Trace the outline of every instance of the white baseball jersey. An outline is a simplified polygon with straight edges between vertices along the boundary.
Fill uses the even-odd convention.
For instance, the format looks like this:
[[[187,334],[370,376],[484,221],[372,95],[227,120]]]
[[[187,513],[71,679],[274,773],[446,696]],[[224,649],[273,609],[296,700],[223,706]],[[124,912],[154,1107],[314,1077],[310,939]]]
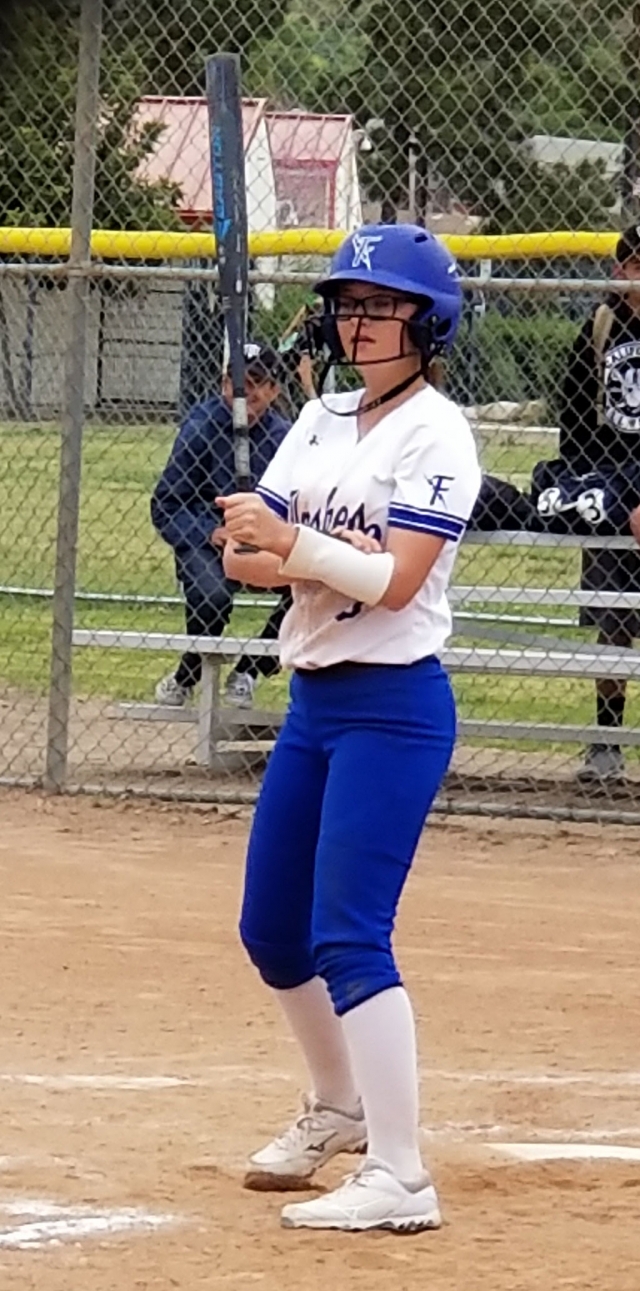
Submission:
[[[293,583],[293,605],[286,616],[280,634],[282,665],[291,668],[319,668],[345,661],[405,665],[441,650],[453,626],[446,594],[458,546],[479,491],[481,476],[470,426],[458,408],[429,385],[390,412],[371,430],[359,439],[356,413],[363,392],[357,391],[325,397],[326,408],[318,399],[307,404],[280,446],[260,482],[257,492],[281,518],[328,532],[339,527],[357,528],[376,537],[384,545],[389,527],[437,535],[447,540],[423,586],[404,609],[397,611],[355,603],[321,583],[308,581]],[[351,416],[335,416],[333,409],[354,410]]]

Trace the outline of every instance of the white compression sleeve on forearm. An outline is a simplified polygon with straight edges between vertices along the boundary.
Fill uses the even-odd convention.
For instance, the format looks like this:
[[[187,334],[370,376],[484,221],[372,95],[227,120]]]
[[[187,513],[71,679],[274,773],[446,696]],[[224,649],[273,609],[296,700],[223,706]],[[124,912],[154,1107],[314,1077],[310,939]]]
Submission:
[[[348,543],[334,538],[306,525],[300,525],[297,530],[297,536],[290,554],[280,567],[279,573],[292,579],[305,579],[318,581],[351,599],[372,607],[379,604],[390,583],[395,564],[393,554],[386,552],[369,554],[357,550]]]

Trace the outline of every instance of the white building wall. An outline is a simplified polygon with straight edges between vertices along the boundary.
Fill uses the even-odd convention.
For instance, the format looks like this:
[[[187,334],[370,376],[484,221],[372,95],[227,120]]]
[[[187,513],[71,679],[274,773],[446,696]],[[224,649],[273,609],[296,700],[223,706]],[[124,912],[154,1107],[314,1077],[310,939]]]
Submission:
[[[336,227],[350,231],[359,226],[363,221],[357,162],[357,152],[351,132],[345,138],[344,146],[336,169],[336,192],[335,209]]]
[[[266,123],[263,118],[259,123],[247,151],[246,164],[247,210],[249,231],[256,232],[275,230],[277,225],[276,190],[271,151]],[[256,289],[256,297],[263,308],[272,309],[274,302],[274,287],[264,284]],[[256,263],[256,269],[266,272],[272,272],[275,268],[276,262],[273,258],[261,257]]]

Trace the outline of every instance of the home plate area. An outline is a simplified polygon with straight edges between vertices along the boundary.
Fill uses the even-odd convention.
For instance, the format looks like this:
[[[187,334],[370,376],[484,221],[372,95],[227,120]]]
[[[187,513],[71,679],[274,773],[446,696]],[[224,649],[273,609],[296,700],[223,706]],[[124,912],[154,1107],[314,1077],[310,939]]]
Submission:
[[[65,1243],[75,1244],[124,1235],[150,1235],[169,1226],[184,1222],[183,1217],[150,1213],[138,1208],[107,1209],[88,1205],[64,1205],[41,1199],[24,1198],[19,1200],[0,1201],[0,1249],[9,1250],[32,1251],[58,1247]],[[531,1164],[554,1162],[619,1162],[640,1166],[640,1148],[618,1145],[614,1143],[554,1142],[548,1143],[533,1141],[484,1143],[471,1155],[479,1160],[486,1155],[488,1167],[491,1158]],[[459,1146],[466,1136],[444,1130],[427,1136],[444,1144],[451,1135],[451,1141]],[[210,1160],[192,1164],[191,1170],[215,1170],[215,1164]]]
[[[593,1291],[640,1291],[640,903],[637,898],[640,830],[501,821],[436,822],[425,834],[398,921],[396,941],[401,970],[415,1007],[419,1042],[424,1155],[438,1188],[444,1222],[441,1231],[396,1240],[392,1235],[289,1231],[279,1225],[284,1196],[242,1190],[243,1162],[294,1117],[309,1080],[273,996],[262,986],[238,943],[237,924],[249,814],[47,797],[0,789],[0,1018],[0,1291],[315,1291]],[[317,1188],[332,1188],[358,1161],[339,1156],[318,1173]]]

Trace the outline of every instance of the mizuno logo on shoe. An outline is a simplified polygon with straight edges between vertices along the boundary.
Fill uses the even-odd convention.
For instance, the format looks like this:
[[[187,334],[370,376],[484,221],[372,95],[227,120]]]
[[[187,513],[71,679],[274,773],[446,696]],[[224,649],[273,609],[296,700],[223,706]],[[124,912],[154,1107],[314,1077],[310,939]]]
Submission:
[[[319,1142],[312,1143],[308,1144],[307,1150],[311,1152],[320,1153],[324,1152],[330,1142],[337,1137],[337,1131],[334,1131]]]

